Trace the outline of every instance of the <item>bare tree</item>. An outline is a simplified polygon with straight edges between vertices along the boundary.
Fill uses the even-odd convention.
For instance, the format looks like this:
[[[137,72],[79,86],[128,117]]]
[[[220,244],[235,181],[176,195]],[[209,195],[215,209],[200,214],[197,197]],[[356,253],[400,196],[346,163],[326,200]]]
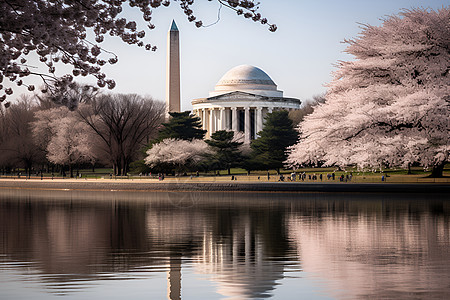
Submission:
[[[35,143],[32,137],[32,130],[31,125],[34,120],[34,113],[37,109],[37,105],[28,97],[23,96],[17,103],[13,104],[6,110],[2,110],[1,120],[0,143],[0,161],[4,167],[23,167],[28,174],[30,174],[32,168],[35,163],[44,161],[44,154]]]
[[[304,117],[312,113],[317,105],[321,103],[325,103],[325,94],[320,94],[312,96],[312,99],[309,99],[304,102],[299,110],[292,111],[288,114],[295,126],[296,125],[303,121]]]
[[[140,149],[152,138],[156,135],[158,128],[163,120],[164,114],[164,104],[149,98],[144,98],[135,94],[117,94],[115,95],[103,95],[93,100],[91,104],[83,105],[79,107],[78,112],[82,120],[92,129],[96,141],[92,143],[96,146],[97,156],[106,158],[106,162],[112,164],[115,175],[126,175],[129,169],[129,164],[136,159]]]

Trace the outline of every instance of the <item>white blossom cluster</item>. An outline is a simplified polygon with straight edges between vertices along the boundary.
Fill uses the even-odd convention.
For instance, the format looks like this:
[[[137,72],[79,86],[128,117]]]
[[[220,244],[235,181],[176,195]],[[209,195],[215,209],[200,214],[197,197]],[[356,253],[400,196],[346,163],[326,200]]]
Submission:
[[[349,45],[346,51],[356,57],[354,61],[340,62],[328,90],[325,103],[318,106],[299,126],[301,136],[299,142],[291,148],[287,164],[292,167],[308,164],[319,164],[344,166],[356,165],[362,168],[390,166],[405,166],[417,162],[425,166],[435,166],[448,161],[450,128],[450,10],[447,6],[438,11],[420,9],[406,10],[399,15],[388,17],[381,26],[365,26],[361,35],[356,39],[346,41]]]
[[[197,163],[204,159],[206,154],[212,153],[208,145],[203,140],[195,139],[191,141],[186,140],[169,138],[170,139],[165,139],[159,143],[153,145],[152,148],[147,151],[147,156],[144,162],[151,167],[155,167],[157,164],[164,163],[180,166],[190,163]]]
[[[46,110],[39,111],[35,113],[36,120],[33,124],[33,134],[38,144],[46,150],[48,160],[53,163],[64,165],[71,165],[77,163],[90,162],[93,158],[92,144],[89,137],[89,127],[84,123],[80,122],[76,112],[70,111],[65,107],[59,107]]]
[[[147,31],[138,29],[136,21],[125,19],[121,13],[125,3],[140,10],[149,30],[156,28],[152,22],[152,13],[155,8],[171,5],[169,0],[22,0],[2,0],[0,6],[0,102],[4,101],[8,95],[13,94],[13,88],[7,88],[2,85],[5,78],[19,86],[27,86],[29,91],[35,91],[35,86],[26,84],[25,77],[32,75],[38,76],[44,81],[43,93],[56,89],[60,89],[73,83],[74,77],[91,75],[97,78],[97,86],[111,89],[115,88],[115,82],[102,72],[102,66],[109,64],[114,64],[118,61],[118,57],[100,46],[107,35],[120,37],[126,43],[143,47],[147,50],[156,51],[157,47],[143,42]],[[257,11],[259,6],[252,1],[222,0],[216,0],[247,18],[269,25],[269,30],[275,31],[277,26],[269,24]],[[35,71],[35,66],[29,65],[29,56],[32,52],[37,53],[40,61],[48,68],[48,73],[40,73]],[[191,8],[195,0],[179,0],[180,5],[190,22],[197,20]],[[73,65],[72,73],[61,76],[55,75],[57,63]],[[88,30],[93,33],[95,41],[87,40]],[[203,25],[198,19],[195,23],[198,28]]]

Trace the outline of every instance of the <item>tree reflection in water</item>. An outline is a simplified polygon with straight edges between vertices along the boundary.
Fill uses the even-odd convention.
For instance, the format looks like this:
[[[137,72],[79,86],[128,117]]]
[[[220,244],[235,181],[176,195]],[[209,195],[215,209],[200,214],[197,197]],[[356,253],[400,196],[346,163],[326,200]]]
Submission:
[[[296,273],[298,282],[307,276],[322,280],[328,284],[320,292],[339,298],[389,298],[407,293],[427,297],[449,296],[450,239],[449,204],[443,197],[387,195],[272,193],[210,193],[206,192],[176,193],[49,191],[3,190],[0,197],[0,221],[2,262],[31,262],[39,272],[40,282],[56,294],[68,290],[75,291],[79,282],[99,281],[120,278],[126,274],[127,279],[156,276],[164,270],[167,274],[167,299],[181,299],[187,287],[183,287],[183,277],[201,273],[215,288],[215,292],[230,299],[259,299],[277,296],[277,286],[287,284],[286,278]],[[162,286],[147,287],[159,290]]]

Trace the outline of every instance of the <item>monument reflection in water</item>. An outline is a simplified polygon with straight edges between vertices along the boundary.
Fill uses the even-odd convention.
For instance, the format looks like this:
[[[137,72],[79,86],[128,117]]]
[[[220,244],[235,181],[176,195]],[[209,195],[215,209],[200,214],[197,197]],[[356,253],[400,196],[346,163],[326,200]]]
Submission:
[[[41,191],[2,190],[0,194],[0,299],[47,299],[60,296],[64,299],[124,299],[259,299],[263,298],[288,299],[433,298],[437,299],[450,298],[450,204],[443,195],[394,195],[270,193],[171,193]]]

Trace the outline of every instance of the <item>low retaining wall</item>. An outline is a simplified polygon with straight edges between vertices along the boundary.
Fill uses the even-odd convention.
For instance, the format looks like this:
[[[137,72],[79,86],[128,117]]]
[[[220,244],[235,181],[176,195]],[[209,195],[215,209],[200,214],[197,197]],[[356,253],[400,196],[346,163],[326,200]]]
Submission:
[[[406,184],[384,183],[311,183],[289,182],[242,183],[234,182],[144,182],[139,180],[109,181],[68,180],[50,181],[46,180],[42,181],[38,180],[0,180],[0,188],[24,189],[65,190],[103,190],[107,191],[116,190],[127,191],[125,190],[144,191],[247,191],[270,192],[312,192],[335,193],[346,193],[350,192],[363,193],[448,193],[450,198],[450,185],[446,184]]]

